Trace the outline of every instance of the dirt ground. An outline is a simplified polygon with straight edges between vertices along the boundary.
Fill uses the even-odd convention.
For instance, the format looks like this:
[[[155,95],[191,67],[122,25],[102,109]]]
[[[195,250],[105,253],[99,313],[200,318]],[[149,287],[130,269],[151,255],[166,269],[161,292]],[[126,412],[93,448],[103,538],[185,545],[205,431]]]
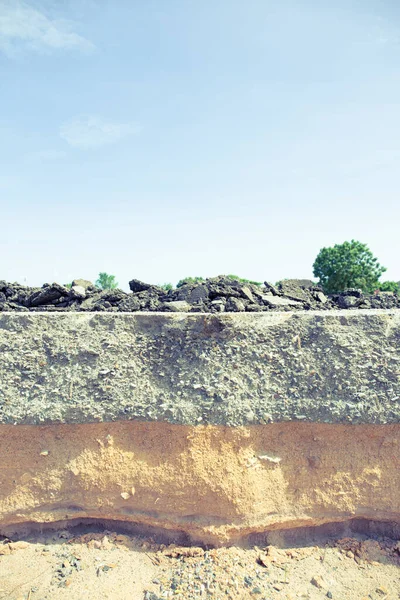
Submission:
[[[31,534],[14,540],[4,539],[0,542],[0,600],[94,600],[101,599],[136,600],[157,600],[165,598],[184,600],[209,598],[243,600],[283,600],[332,598],[339,600],[396,600],[400,598],[400,542],[384,537],[373,539],[362,535],[339,539],[315,546],[303,546],[281,549],[273,546],[245,548],[233,547],[207,550],[197,547],[164,546],[142,537],[83,527],[66,530]]]

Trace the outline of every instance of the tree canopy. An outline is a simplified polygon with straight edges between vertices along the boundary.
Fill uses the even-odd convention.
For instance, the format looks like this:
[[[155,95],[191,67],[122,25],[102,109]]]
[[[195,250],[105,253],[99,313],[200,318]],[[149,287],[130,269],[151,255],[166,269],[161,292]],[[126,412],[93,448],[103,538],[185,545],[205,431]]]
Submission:
[[[99,287],[104,290],[107,289],[113,289],[117,288],[118,284],[116,280],[114,275],[107,274],[106,272],[100,272],[98,278],[95,283],[97,287]]]
[[[379,277],[386,271],[386,268],[380,265],[366,244],[360,242],[355,240],[341,244],[337,244],[332,247],[325,247],[321,249],[313,265],[313,272],[315,277],[318,277],[320,284],[326,293],[332,293],[340,292],[348,288],[357,288],[361,289],[365,292],[372,292],[380,287]]]

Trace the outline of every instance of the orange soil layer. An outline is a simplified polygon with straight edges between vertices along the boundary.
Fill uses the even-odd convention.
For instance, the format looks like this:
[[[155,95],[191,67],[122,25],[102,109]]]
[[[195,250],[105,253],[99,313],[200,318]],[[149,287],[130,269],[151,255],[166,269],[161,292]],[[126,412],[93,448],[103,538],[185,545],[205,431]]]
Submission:
[[[309,423],[283,423],[234,428],[219,426],[190,426],[130,421],[126,422],[40,426],[0,425],[0,534],[26,523],[49,523],[71,519],[91,518],[121,521],[186,532],[194,540],[218,544],[232,542],[249,533],[343,521],[356,517],[400,523],[400,425],[341,425]]]

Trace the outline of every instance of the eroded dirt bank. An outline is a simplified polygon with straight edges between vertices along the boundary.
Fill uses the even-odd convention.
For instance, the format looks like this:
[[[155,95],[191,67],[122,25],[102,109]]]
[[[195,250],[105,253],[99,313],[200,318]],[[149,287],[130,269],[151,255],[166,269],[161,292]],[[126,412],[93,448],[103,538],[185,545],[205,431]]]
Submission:
[[[25,523],[47,523],[83,518],[112,519],[183,531],[195,540],[219,545],[232,542],[249,533],[282,528],[314,525],[357,518],[400,522],[400,425],[354,425],[303,423],[281,423],[233,428],[222,426],[193,426],[127,421],[110,423],[39,426],[0,425],[0,533],[8,534]]]

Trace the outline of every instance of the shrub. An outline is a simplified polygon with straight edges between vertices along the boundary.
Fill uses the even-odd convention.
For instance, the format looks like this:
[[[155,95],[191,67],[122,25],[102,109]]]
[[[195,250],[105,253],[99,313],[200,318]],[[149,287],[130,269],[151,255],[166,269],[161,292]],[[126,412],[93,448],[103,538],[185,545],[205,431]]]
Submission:
[[[400,294],[400,290],[399,283],[398,283],[394,281],[386,281],[381,283],[380,282],[378,290],[380,291],[389,292],[393,292],[399,294]]]
[[[259,286],[263,285],[262,284],[261,282],[256,282],[258,281],[251,280],[244,278],[242,278],[236,275],[235,275],[230,274],[225,276],[228,278],[234,280],[236,280],[242,283],[247,283]]]
[[[96,286],[99,287],[104,290],[107,289],[113,289],[117,288],[118,284],[115,279],[115,275],[110,275],[104,272],[100,272],[98,278],[95,283]]]
[[[313,265],[313,270],[314,276],[319,278],[319,282],[325,292],[330,293],[340,292],[347,288],[359,288],[366,292],[372,292],[380,287],[379,278],[387,270],[380,265],[367,246],[359,241],[352,240],[341,244],[337,244],[331,247],[321,249]]]
[[[178,282],[176,286],[177,288],[181,287],[186,284],[192,284],[204,282],[206,280],[202,277],[187,277],[183,279],[182,279]]]
[[[173,285],[170,283],[163,283],[165,284],[161,284],[159,287],[165,291],[169,291],[173,289]]]

